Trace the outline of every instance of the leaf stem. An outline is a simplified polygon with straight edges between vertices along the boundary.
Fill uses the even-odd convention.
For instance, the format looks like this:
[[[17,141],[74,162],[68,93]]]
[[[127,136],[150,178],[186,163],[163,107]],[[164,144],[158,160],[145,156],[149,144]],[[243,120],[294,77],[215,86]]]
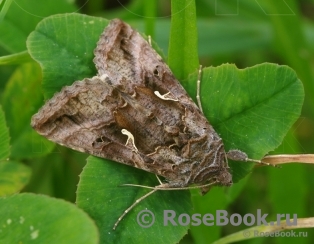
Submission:
[[[199,65],[198,56],[198,47],[197,45],[198,41],[196,19],[196,11],[195,0],[171,0],[171,10],[172,12],[171,21],[170,38],[168,56],[168,63],[171,69],[175,75],[178,79],[182,80],[188,77],[188,75],[194,72],[198,69]]]
[[[28,51],[24,51],[10,55],[0,57],[0,65],[9,65],[25,63],[27,62],[34,61],[29,54]]]
[[[146,34],[151,36],[153,40],[154,38],[155,40],[155,28],[157,9],[157,1],[155,0],[151,0],[149,1],[145,1],[143,2],[144,6],[145,24],[145,32]]]

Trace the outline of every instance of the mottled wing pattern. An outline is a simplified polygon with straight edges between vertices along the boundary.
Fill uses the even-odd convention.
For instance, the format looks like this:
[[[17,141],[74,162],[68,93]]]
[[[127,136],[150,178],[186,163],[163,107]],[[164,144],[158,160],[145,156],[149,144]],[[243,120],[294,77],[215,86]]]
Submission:
[[[40,134],[57,143],[82,152],[86,152],[95,156],[104,157],[127,164],[132,164],[134,155],[131,148],[125,146],[127,137],[121,133],[121,129],[117,129],[113,113],[114,109],[124,104],[117,92],[114,92],[114,88],[108,84],[107,79],[103,80],[98,77],[92,78],[74,82],[71,86],[67,86],[57,93],[41,108],[39,112],[32,117],[32,127]],[[100,136],[103,134],[107,136]]]
[[[100,39],[95,50],[95,63],[99,73],[96,77],[75,82],[72,86],[65,87],[50,100],[44,106],[32,119],[32,126],[42,135],[53,141],[65,146],[97,156],[110,159],[148,171],[165,177],[170,186],[183,187],[194,183],[199,184],[207,183],[215,178],[230,177],[222,141],[173,75],[168,67],[161,58],[141,36],[128,25],[119,20],[113,20],[105,30]],[[220,179],[225,184],[231,184],[231,180]]]
[[[197,109],[197,107],[188,95],[184,89],[174,76],[169,68],[165,63],[160,56],[141,35],[127,24],[118,19],[114,19],[110,23],[101,36],[96,48],[94,52],[95,56],[94,61],[97,69],[100,76],[104,74],[109,76],[115,86],[119,86],[123,90],[129,93],[134,92],[134,86],[142,85],[155,91],[157,90],[162,94],[169,92],[183,103],[186,103]]]

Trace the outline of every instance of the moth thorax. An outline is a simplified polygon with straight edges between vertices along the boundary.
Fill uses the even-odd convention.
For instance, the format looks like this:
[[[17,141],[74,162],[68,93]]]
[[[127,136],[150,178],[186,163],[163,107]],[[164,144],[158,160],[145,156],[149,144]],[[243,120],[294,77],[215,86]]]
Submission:
[[[225,186],[231,186],[233,182],[232,181],[232,176],[228,170],[228,168],[222,168],[222,169],[219,173],[219,174],[216,179],[219,183],[220,185]]]

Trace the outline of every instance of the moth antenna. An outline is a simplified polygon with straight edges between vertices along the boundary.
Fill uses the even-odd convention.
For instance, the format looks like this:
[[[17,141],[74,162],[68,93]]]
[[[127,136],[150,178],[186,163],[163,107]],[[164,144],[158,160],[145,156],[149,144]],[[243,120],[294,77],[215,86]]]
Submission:
[[[116,222],[113,227],[113,230],[115,230],[117,226],[127,213],[143,200],[147,197],[152,194],[158,190],[160,189],[156,188],[155,189],[149,192],[140,198],[135,201],[130,207],[126,209],[122,215],[120,216]]]
[[[196,97],[198,105],[199,108],[202,113],[203,113],[202,104],[201,105],[200,94],[200,87],[201,79],[202,69],[202,65],[200,65],[198,73],[197,88],[197,93]]]

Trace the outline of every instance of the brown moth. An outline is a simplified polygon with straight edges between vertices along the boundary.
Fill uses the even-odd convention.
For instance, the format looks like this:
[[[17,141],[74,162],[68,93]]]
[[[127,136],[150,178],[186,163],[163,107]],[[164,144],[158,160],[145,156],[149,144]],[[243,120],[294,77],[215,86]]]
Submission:
[[[61,91],[55,94],[32,118],[31,125],[40,134],[57,143],[73,149],[103,158],[109,159],[147,171],[163,177],[168,182],[155,187],[151,193],[159,189],[181,189],[196,184],[206,193],[208,186],[213,184],[228,186],[232,185],[232,176],[229,171],[227,157],[237,160],[248,161],[245,153],[234,149],[226,154],[222,140],[174,76],[169,68],[158,54],[142,36],[127,24],[117,19],[113,19],[102,34],[94,52],[95,56],[94,62],[98,71],[97,76],[74,82],[71,86],[64,87]],[[115,225],[123,218],[123,214]]]

